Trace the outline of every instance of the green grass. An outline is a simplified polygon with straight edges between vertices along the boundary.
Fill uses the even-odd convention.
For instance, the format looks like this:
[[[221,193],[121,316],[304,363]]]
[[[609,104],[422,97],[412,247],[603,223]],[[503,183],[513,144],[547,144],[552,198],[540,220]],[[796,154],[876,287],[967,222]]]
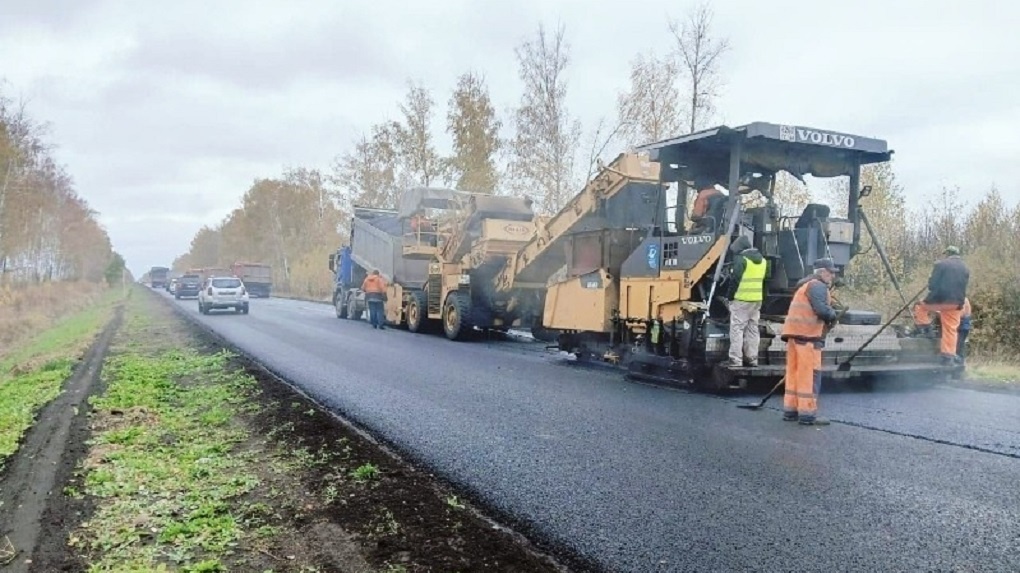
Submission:
[[[978,359],[968,360],[967,369],[967,377],[973,380],[1006,384],[1020,384],[1020,364],[1008,362],[976,358]]]
[[[245,518],[236,514],[239,498],[260,484],[256,471],[262,460],[237,445],[250,437],[243,425],[234,422],[238,414],[257,408],[252,402],[254,379],[228,367],[229,353],[208,354],[185,347],[174,333],[175,327],[154,317],[146,300],[129,300],[121,332],[104,366],[105,392],[90,401],[95,409],[90,451],[81,473],[84,486],[64,494],[91,497],[96,505],[91,518],[76,529],[69,542],[89,562],[89,571],[226,571],[223,560],[237,551],[248,535]]]
[[[94,516],[71,542],[91,557],[90,571],[158,570],[162,566],[189,571],[217,571],[224,570],[216,557],[230,553],[242,537],[242,522],[230,511],[231,501],[252,490],[259,483],[253,469],[258,460],[233,452],[235,444],[248,438],[245,431],[231,422],[236,412],[242,408],[253,382],[249,377],[226,371],[227,353],[209,355],[171,349],[149,357],[135,351],[109,359],[107,392],[92,403],[110,425],[93,436],[92,467],[86,472],[84,493],[100,499]]]
[[[102,302],[80,313],[69,317],[20,346],[0,363],[0,470],[8,458],[15,453],[22,437],[32,425],[39,410],[59,394],[64,382],[70,375],[77,359],[112,316],[113,305],[119,298],[119,293],[109,293]]]

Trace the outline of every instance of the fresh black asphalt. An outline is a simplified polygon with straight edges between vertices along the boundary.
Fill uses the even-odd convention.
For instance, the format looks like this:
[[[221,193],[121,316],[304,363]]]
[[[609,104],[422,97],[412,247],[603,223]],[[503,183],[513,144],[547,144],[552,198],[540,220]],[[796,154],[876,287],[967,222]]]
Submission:
[[[810,428],[780,421],[778,397],[760,412],[737,409],[735,403],[756,399],[757,395],[726,399],[632,383],[613,371],[574,366],[532,342],[452,342],[439,335],[373,330],[365,321],[338,320],[328,305],[278,299],[254,300],[249,315],[199,316],[194,300],[178,302],[206,325],[332,409],[372,431],[444,477],[468,489],[524,531],[565,548],[610,571],[1016,571],[1020,563],[1020,396],[944,387],[823,393],[820,412],[835,421],[830,427]]]

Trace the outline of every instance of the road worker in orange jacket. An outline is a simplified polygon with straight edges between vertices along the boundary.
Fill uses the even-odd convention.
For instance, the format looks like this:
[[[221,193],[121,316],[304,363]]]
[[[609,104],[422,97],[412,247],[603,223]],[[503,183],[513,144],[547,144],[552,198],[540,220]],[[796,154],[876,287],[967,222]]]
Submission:
[[[387,285],[385,280],[380,274],[379,270],[375,269],[363,280],[361,288],[365,294],[365,298],[368,305],[369,315],[370,322],[375,329],[385,329],[385,323],[384,310],[385,294]]]
[[[817,397],[820,389],[821,373],[821,355],[827,329],[836,323],[837,313],[833,307],[830,287],[836,275],[836,267],[831,259],[818,259],[813,263],[814,273],[799,281],[782,330],[781,339],[787,343],[786,358],[786,373],[783,421],[798,421],[803,425],[828,425],[829,420],[817,416]]]
[[[698,192],[693,205],[691,215],[691,220],[694,225],[692,232],[697,233],[706,232],[719,225],[718,218],[721,212],[716,203],[725,200],[726,195],[715,186],[709,178],[701,177],[696,180]]]

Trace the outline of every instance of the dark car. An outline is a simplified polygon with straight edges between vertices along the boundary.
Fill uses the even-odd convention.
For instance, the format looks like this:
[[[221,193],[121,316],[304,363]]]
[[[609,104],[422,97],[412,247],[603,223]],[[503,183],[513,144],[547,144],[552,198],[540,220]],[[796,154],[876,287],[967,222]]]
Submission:
[[[175,299],[180,299],[184,297],[197,297],[201,287],[201,277],[196,274],[186,274],[179,277],[175,292]]]

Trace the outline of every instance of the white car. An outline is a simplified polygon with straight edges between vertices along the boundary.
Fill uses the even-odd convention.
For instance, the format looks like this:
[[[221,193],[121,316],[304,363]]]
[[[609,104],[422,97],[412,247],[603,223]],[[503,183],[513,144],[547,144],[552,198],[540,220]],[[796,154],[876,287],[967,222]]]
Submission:
[[[209,277],[204,283],[198,293],[198,305],[200,313],[208,315],[210,310],[233,308],[235,312],[249,314],[249,296],[243,282],[237,277]]]

